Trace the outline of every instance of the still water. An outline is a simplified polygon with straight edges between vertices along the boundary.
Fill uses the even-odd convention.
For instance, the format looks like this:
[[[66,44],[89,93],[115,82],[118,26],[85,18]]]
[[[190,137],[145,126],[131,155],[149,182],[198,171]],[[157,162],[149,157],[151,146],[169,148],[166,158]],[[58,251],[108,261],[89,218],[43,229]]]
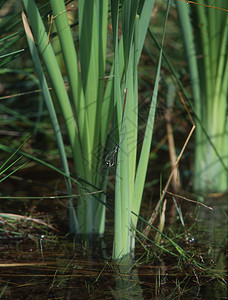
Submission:
[[[68,236],[61,237],[60,233],[47,231],[39,233],[38,229],[31,234],[25,232],[23,238],[12,234],[17,228],[12,229],[6,236],[1,229],[0,250],[0,299],[125,299],[227,299],[226,279],[227,225],[227,199],[223,198],[218,200],[212,199],[207,200],[207,205],[214,209],[208,210],[203,207],[188,209],[190,222],[186,224],[185,235],[179,234],[173,240],[177,243],[198,262],[205,267],[205,270],[199,268],[191,261],[186,261],[181,257],[175,257],[148,243],[145,248],[138,242],[135,260],[127,260],[116,263],[111,260],[112,238],[111,234],[107,234],[102,241],[98,239],[97,246],[92,251],[87,249],[82,243],[77,243]],[[162,241],[161,246],[174,251],[166,242]],[[6,221],[1,217],[1,224]]]

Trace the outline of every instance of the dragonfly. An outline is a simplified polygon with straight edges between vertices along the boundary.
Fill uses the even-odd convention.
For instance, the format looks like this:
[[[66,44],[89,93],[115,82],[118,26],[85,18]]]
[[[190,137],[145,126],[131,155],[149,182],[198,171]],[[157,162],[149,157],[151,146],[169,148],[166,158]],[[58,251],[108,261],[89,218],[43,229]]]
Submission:
[[[117,143],[116,142],[114,150],[109,153],[105,158],[105,162],[108,167],[111,167],[115,165],[115,156],[118,150],[119,144]]]

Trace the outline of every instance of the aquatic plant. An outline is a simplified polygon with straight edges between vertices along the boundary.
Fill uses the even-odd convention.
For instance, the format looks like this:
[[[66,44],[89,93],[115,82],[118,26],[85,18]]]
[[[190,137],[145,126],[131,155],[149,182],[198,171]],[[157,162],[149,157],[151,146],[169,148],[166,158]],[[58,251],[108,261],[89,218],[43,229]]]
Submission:
[[[121,16],[119,13],[120,1],[111,1],[110,11],[112,24],[114,56],[107,84],[103,83],[106,76],[106,46],[108,22],[108,1],[80,1],[78,5],[79,41],[79,50],[75,45],[67,15],[71,8],[65,6],[64,1],[50,1],[53,15],[52,20],[55,24],[57,31],[70,90],[68,94],[51,43],[51,39],[45,28],[38,9],[34,1],[23,0],[32,31],[31,33],[25,14],[23,14],[24,25],[30,49],[47,105],[56,136],[61,155],[68,186],[68,191],[70,195],[71,185],[64,147],[53,104],[48,90],[44,73],[35,46],[36,42],[58,102],[68,135],[77,176],[84,179],[92,185],[99,187],[106,191],[108,168],[117,163],[115,191],[115,233],[113,253],[113,258],[119,258],[133,251],[135,234],[131,227],[137,227],[137,217],[130,212],[134,211],[137,215],[140,208],[151,144],[161,64],[162,50],[160,54],[155,85],[142,148],[140,155],[138,166],[136,164],[138,124],[138,81],[137,68],[153,7],[155,1],[121,1]],[[70,230],[88,237],[95,233],[100,235],[104,234],[105,220],[105,194],[100,202],[87,194],[77,201],[77,208],[75,213],[73,201],[69,204]],[[107,167],[105,175],[97,172],[102,166],[106,143],[111,155],[104,156]],[[164,40],[165,27],[169,9],[169,0],[164,26],[162,44]],[[122,26],[122,35],[118,34],[120,18]],[[84,188],[78,187],[83,192]]]
[[[177,0],[176,4],[178,11],[188,63],[190,73],[194,103],[191,105],[194,111],[196,123],[195,155],[194,162],[194,174],[193,178],[195,190],[205,192],[223,192],[228,190],[228,161],[227,157],[228,149],[228,129],[227,108],[228,86],[228,58],[227,51],[228,29],[228,2],[220,0],[216,1],[216,7],[207,5],[207,1],[202,0],[195,3],[182,2]]]

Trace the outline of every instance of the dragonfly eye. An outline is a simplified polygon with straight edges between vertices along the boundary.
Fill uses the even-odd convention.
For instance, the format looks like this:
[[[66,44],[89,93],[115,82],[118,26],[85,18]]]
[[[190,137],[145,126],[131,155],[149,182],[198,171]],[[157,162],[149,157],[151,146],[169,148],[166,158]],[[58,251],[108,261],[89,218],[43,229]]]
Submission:
[[[105,159],[105,162],[108,167],[111,167],[115,165],[115,155],[118,149],[119,145],[117,143],[115,146],[115,149],[108,154]],[[112,157],[112,161],[109,159],[108,159],[111,155]]]
[[[107,167],[111,167],[114,166],[115,162],[114,164],[114,160],[112,163],[109,159],[109,161],[106,161],[106,163]]]

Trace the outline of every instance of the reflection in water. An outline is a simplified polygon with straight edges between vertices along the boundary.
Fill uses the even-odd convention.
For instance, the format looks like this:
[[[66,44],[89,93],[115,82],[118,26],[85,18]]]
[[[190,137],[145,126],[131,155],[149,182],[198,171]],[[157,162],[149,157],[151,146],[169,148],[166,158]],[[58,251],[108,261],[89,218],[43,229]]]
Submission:
[[[140,285],[140,282],[138,276],[138,272],[136,268],[132,268],[133,264],[133,263],[130,258],[126,258],[122,260],[120,264],[115,266],[116,275],[115,286],[115,290],[113,294],[115,300],[134,299],[140,300],[143,299],[143,291]]]
[[[218,270],[223,270],[226,264],[225,259],[226,259],[225,254],[226,250],[228,233],[227,234],[228,217],[227,219],[228,213],[228,197],[224,197],[223,199],[211,199],[207,200],[207,204],[213,208],[213,210],[206,210],[202,208],[199,208],[198,222],[197,222],[200,226],[200,232],[202,232],[206,235],[205,240],[209,249],[210,254],[215,263]]]
[[[221,278],[217,281],[216,277],[221,273],[223,279],[226,266],[225,258],[227,238],[227,199],[221,200],[208,200],[206,204],[213,207],[212,211],[202,207],[197,208],[198,216],[195,222],[195,214],[188,208],[187,213],[192,213],[194,217],[193,223],[197,233],[189,232],[188,243],[183,235],[177,238],[174,233],[174,241],[182,243],[181,247],[193,254],[195,258],[215,269],[212,275],[199,269],[189,263],[184,263],[180,258],[172,256],[165,252],[161,251],[154,245],[149,244],[144,247],[140,246],[136,251],[136,261],[123,260],[118,264],[107,258],[111,253],[113,236],[105,236],[106,247],[105,243],[92,251],[87,250],[83,244],[75,244],[75,241],[70,241],[66,238],[56,237],[47,232],[36,234],[32,232],[23,238],[17,239],[8,238],[3,239],[4,232],[0,236],[0,296],[2,292],[2,299],[31,299],[31,295],[39,295],[40,299],[144,299],[195,299],[196,295],[199,299],[221,299],[226,297],[226,287]],[[177,232],[175,225],[175,220],[169,232]],[[165,240],[161,239],[161,245],[168,249],[169,245],[165,243]],[[183,206],[183,219],[187,215]],[[5,231],[9,231],[4,223]],[[181,233],[183,233],[183,226],[181,225]],[[174,248],[169,249],[176,253]],[[196,208],[193,204],[192,211]],[[8,226],[16,225],[12,223]]]

